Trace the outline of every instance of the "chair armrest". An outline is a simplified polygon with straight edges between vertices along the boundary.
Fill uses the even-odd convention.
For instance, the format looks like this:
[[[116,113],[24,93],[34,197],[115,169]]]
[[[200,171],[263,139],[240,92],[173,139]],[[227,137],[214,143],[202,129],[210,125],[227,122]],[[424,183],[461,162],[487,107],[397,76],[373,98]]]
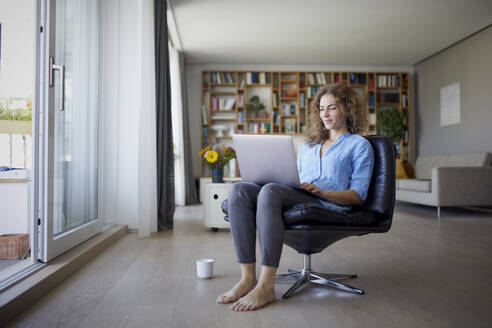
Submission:
[[[438,204],[441,206],[472,206],[470,205],[481,206],[492,205],[492,167],[438,167],[432,169],[432,191],[436,191]]]

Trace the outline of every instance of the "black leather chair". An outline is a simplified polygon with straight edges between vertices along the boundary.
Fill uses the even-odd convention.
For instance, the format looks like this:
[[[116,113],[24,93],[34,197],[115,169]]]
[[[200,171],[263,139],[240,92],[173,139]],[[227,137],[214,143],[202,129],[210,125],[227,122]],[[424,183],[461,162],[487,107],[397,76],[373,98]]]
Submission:
[[[297,280],[282,297],[287,298],[300,287],[307,283],[314,283],[329,286],[359,294],[364,294],[363,290],[342,283],[338,281],[358,277],[354,274],[330,274],[314,272],[311,267],[311,254],[318,253],[337,241],[352,236],[360,236],[370,233],[385,233],[391,228],[395,199],[395,149],[393,144],[387,137],[376,135],[366,137],[370,142],[374,151],[375,161],[373,173],[367,197],[363,205],[353,207],[351,211],[343,214],[329,211],[320,206],[300,204],[284,209],[283,214],[286,229],[284,243],[294,249],[304,257],[304,266],[302,270],[289,269],[289,273],[277,275],[278,277],[291,278]],[[222,211],[227,214],[227,200],[222,203]]]

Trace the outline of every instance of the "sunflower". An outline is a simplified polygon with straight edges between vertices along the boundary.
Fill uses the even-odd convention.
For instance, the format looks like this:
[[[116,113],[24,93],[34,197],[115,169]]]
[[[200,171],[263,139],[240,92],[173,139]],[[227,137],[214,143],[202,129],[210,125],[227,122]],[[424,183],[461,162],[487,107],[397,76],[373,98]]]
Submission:
[[[218,160],[219,156],[219,155],[215,150],[211,150],[207,152],[205,156],[206,157],[206,161],[210,163],[214,163]]]

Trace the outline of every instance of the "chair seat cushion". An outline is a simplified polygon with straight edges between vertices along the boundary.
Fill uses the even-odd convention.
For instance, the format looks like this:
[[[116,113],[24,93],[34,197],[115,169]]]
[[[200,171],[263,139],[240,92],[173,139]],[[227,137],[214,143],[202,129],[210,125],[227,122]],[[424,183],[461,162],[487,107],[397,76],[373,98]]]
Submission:
[[[319,227],[324,226],[370,226],[375,224],[378,220],[377,214],[367,211],[357,211],[355,206],[352,211],[345,213],[341,213],[330,211],[325,208],[321,205],[309,204],[299,204],[286,208],[283,212],[283,216],[286,228],[302,225],[307,226]]]
[[[359,206],[353,206],[353,209],[347,213],[341,213],[330,211],[325,208],[320,204],[298,204],[287,208],[282,212],[286,229],[316,228],[339,226],[369,227],[378,222],[378,217],[376,213],[367,211],[359,211]],[[222,211],[226,215],[224,219],[228,222],[228,198],[221,203]]]
[[[431,180],[408,179],[397,179],[397,187],[398,189],[414,191],[423,192],[429,192],[429,194],[432,190],[431,185],[432,185]]]

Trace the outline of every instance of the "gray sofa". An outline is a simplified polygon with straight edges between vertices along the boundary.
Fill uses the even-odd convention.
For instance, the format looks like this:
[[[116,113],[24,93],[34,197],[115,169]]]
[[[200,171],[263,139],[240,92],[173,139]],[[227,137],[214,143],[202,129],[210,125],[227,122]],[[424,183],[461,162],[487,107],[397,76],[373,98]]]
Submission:
[[[440,207],[455,206],[492,206],[492,153],[484,152],[477,153],[465,153],[438,155],[418,156],[414,170],[416,179],[396,179],[396,200],[413,203],[433,206],[437,206],[437,214],[440,218]]]

